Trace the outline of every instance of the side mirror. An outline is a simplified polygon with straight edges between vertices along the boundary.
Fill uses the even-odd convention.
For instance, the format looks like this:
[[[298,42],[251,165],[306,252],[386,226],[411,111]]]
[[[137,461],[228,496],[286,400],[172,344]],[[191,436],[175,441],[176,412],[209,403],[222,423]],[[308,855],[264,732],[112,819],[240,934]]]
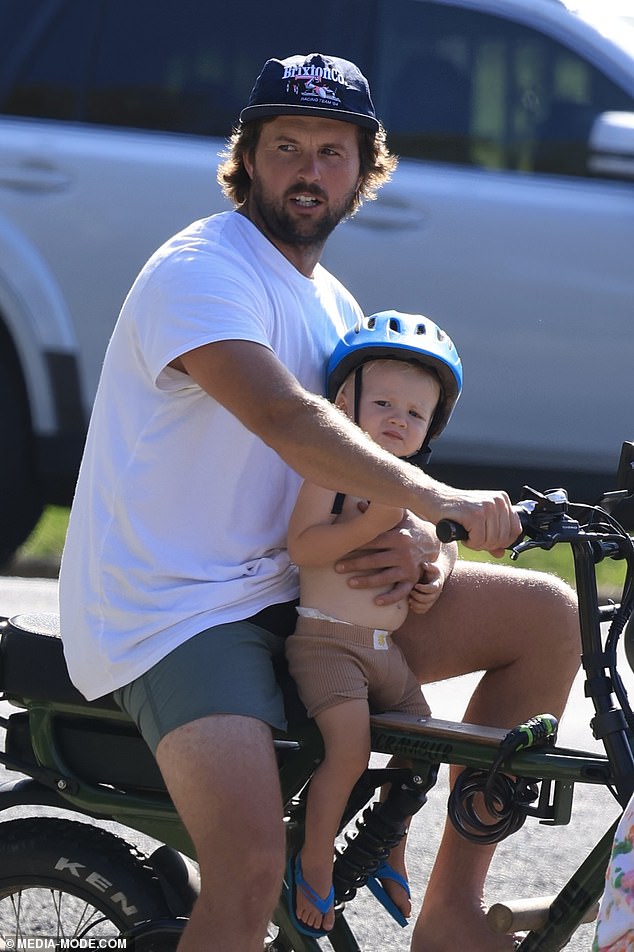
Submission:
[[[617,473],[617,491],[622,490],[626,491],[630,494],[634,494],[634,442],[623,442]]]
[[[588,171],[597,176],[634,181],[634,112],[605,112],[597,116],[592,125],[589,137],[588,150]]]
[[[628,531],[634,528],[634,442],[623,442],[616,477],[616,491],[605,493],[600,501],[600,505],[614,516]],[[634,636],[633,638],[632,657],[634,663]]]

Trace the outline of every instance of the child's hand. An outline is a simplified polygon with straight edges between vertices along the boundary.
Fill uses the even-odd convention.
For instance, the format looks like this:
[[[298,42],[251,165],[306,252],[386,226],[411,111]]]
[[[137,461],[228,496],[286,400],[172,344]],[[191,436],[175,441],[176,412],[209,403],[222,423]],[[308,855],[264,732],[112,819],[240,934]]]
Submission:
[[[434,604],[442,592],[444,584],[444,574],[436,563],[425,563],[423,567],[423,573],[420,580],[411,590],[408,601],[409,609],[416,613],[426,613]]]

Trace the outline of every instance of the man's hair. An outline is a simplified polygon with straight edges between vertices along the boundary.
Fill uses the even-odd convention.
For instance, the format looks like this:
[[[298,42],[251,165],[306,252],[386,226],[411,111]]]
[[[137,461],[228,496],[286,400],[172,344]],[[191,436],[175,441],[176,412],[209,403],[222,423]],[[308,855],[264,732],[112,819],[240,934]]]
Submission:
[[[220,155],[223,160],[218,169],[217,178],[226,197],[238,208],[247,201],[251,185],[251,180],[244,165],[243,156],[254,154],[263,124],[272,121],[272,117],[239,124],[234,130],[228,142],[226,150]],[[396,168],[399,159],[387,149],[385,131],[381,125],[377,132],[357,126],[360,155],[361,182],[355,194],[350,214],[355,213],[364,200],[374,200],[379,188],[389,180]]]

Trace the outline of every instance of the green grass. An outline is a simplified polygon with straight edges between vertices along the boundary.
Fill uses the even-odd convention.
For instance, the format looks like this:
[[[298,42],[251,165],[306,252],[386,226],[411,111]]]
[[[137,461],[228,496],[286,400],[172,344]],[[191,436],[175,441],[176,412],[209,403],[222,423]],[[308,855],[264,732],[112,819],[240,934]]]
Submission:
[[[549,551],[537,549],[522,553],[516,561],[512,561],[508,554],[498,561],[487,553],[474,552],[460,545],[460,557],[465,559],[486,562],[495,562],[519,568],[528,568],[548,572],[558,576],[574,586],[574,567],[571,547],[562,543]],[[624,562],[607,559],[597,565],[597,581],[602,600],[610,598],[620,599],[624,579],[625,567]]]
[[[47,508],[31,536],[18,552],[18,559],[23,560],[59,560],[63,546],[67,526],[69,510],[65,508],[52,506]],[[517,567],[532,568],[553,573],[574,585],[574,575],[572,555],[569,546],[561,545],[549,551],[535,550],[525,553],[515,562],[511,561],[508,555],[497,561],[486,553],[476,553],[462,546],[460,548],[461,557],[470,560],[498,562]],[[624,575],[624,563],[606,560],[597,567],[599,586],[603,597],[619,597]]]
[[[49,506],[45,510],[33,533],[21,547],[16,554],[19,559],[32,559],[43,560],[48,559],[59,560],[63,546],[69,517],[69,509],[56,506]]]

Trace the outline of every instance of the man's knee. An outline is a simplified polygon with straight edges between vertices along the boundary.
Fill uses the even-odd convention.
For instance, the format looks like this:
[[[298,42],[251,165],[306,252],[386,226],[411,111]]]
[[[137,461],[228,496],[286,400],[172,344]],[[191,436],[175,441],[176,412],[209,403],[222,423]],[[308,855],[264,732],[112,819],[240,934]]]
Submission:
[[[576,593],[566,582],[554,575],[539,573],[534,573],[537,577],[536,585],[540,590],[540,595],[535,600],[535,611],[539,611],[544,621],[551,627],[555,626],[561,629],[563,636],[578,636],[578,613]]]
[[[199,856],[201,879],[201,892],[197,902],[197,913],[218,916],[218,896],[221,895],[226,916],[240,916],[245,928],[250,928],[270,918],[279,898],[284,872],[285,858],[284,835],[272,836],[268,833],[255,841],[251,836],[249,844],[237,844],[232,854]]]

